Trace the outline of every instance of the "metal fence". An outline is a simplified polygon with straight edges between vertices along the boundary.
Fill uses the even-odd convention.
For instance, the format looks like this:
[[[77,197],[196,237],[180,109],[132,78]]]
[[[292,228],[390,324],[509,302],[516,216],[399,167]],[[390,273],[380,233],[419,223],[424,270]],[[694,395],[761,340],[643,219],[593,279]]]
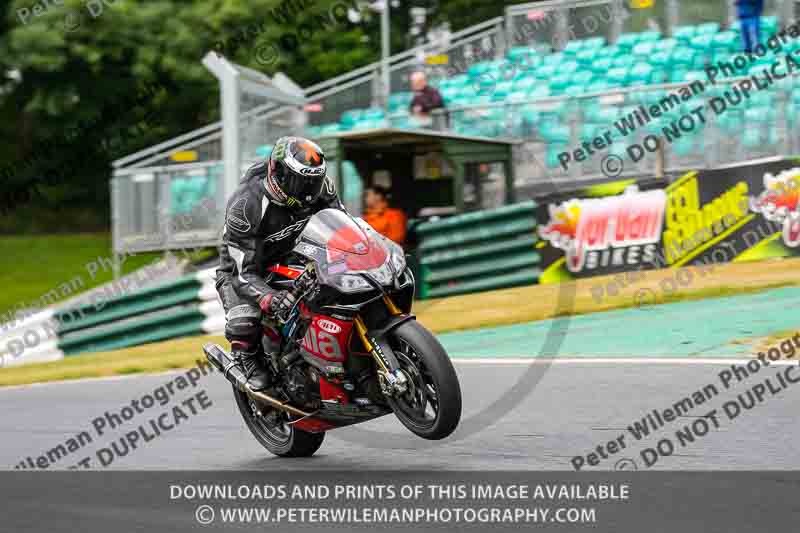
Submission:
[[[112,232],[115,253],[188,248],[217,245],[223,221],[225,202],[222,186],[222,162],[211,162],[117,170],[111,184],[112,218]]]

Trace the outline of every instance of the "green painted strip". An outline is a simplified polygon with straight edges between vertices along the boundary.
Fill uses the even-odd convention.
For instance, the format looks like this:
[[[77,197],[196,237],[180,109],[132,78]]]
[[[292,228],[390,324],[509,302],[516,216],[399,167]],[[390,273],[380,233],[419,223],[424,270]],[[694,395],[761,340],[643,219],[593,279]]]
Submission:
[[[179,305],[187,304],[198,300],[199,294],[199,288],[189,287],[178,292],[158,295],[152,300],[139,302],[135,300],[128,302],[118,302],[110,308],[81,319],[68,322],[61,322],[58,331],[59,335],[89,328],[114,321]],[[67,315],[61,314],[62,320]]]
[[[487,278],[483,278],[463,283],[456,283],[428,290],[426,296],[432,298],[448,296],[496,289],[535,284],[541,272],[539,268],[527,268],[518,272]]]
[[[117,326],[90,331],[82,334],[76,334],[59,339],[58,347],[67,355],[81,352],[101,350],[110,345],[115,345],[127,338],[147,338],[160,336],[162,332],[176,327],[193,326],[200,332],[202,324],[206,318],[196,305],[174,310],[176,311],[167,315],[159,314],[148,316],[124,322]]]
[[[506,271],[535,266],[539,261],[539,255],[532,251],[527,251],[520,254],[500,256],[482,261],[462,264],[456,267],[433,269],[425,273],[424,281],[432,285],[444,282],[450,282],[472,277],[481,276],[492,278]]]
[[[425,234],[434,233],[455,229],[460,227],[477,223],[483,223],[500,218],[510,218],[528,216],[533,216],[537,204],[532,200],[498,208],[473,212],[449,217],[445,219],[432,222],[426,222],[419,225],[416,230],[419,236],[424,236]]]
[[[538,238],[533,235],[522,235],[511,240],[503,241],[475,246],[435,252],[422,258],[421,264],[433,268],[437,265],[443,263],[468,261],[476,258],[489,255],[494,256],[514,251],[529,250],[533,250]]]
[[[125,348],[187,336],[198,335],[203,334],[202,322],[193,321],[182,324],[179,324],[133,335],[128,335],[103,342],[94,343],[85,349],[68,353],[65,353],[66,357],[88,352],[107,351]]]
[[[419,247],[420,253],[424,258],[431,250],[442,248],[448,249],[467,244],[473,244],[483,241],[496,241],[502,239],[507,239],[519,234],[532,234],[536,226],[536,220],[532,217],[527,217],[520,219],[506,220],[483,224],[460,231],[436,236],[428,239],[423,239]]]

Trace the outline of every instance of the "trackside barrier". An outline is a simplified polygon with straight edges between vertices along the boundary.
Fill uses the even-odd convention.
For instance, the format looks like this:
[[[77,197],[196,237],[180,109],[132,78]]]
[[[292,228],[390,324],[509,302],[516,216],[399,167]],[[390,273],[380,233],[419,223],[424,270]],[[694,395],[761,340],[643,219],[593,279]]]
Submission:
[[[536,283],[541,273],[539,265],[541,259],[535,248],[538,238],[536,234],[535,202],[529,201],[495,209],[480,211],[452,217],[439,221],[422,223],[417,227],[419,260],[420,298],[431,298],[531,284]]]
[[[16,324],[14,328],[0,336],[0,366],[12,366],[59,359],[79,353],[112,350],[190,335],[221,333],[224,328],[224,313],[214,286],[214,269],[207,269],[176,280],[120,297],[56,311],[46,310]]]

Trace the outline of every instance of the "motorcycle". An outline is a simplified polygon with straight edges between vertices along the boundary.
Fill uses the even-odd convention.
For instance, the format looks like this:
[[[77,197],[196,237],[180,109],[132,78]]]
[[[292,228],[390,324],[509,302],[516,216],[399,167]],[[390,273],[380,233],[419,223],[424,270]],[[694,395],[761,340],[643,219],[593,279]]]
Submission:
[[[283,316],[263,323],[265,360],[277,382],[265,391],[252,391],[239,363],[217,344],[204,345],[205,356],[232,383],[237,406],[250,432],[269,452],[282,457],[309,457],[319,449],[328,430],[364,422],[392,413],[414,434],[429,440],[446,438],[459,424],[462,406],[460,386],[449,356],[434,336],[411,315],[415,281],[401,247],[374,231],[368,224],[339,210],[325,209],[312,216],[298,237],[285,265],[270,266],[270,287],[293,291],[297,304]]]

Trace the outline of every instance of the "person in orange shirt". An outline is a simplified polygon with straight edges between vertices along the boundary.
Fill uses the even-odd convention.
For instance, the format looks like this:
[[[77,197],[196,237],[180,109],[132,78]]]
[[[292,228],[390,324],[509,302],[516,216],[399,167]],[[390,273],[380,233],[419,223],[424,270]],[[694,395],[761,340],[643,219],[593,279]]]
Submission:
[[[389,207],[388,200],[388,192],[385,188],[378,186],[370,186],[365,193],[365,212],[362,218],[378,232],[398,244],[403,245],[406,237],[406,225],[407,221],[406,216],[401,209]]]

